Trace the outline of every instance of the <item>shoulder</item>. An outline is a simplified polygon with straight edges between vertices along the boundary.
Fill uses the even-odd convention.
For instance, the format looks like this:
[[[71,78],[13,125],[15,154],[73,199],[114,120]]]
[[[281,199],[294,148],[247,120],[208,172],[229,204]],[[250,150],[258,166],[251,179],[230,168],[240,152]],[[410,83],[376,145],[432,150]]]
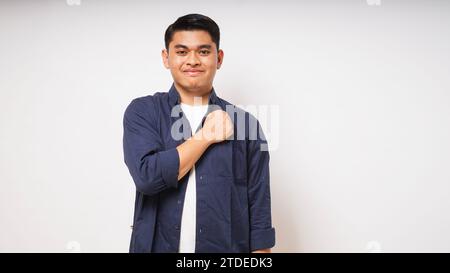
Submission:
[[[256,106],[254,107],[251,106],[245,107],[249,109],[244,109],[245,106],[239,106],[231,103],[221,98],[219,98],[219,99],[224,107],[224,110],[231,115],[234,115],[234,119],[239,118],[241,118],[245,117],[245,122],[249,124],[254,124],[252,123],[258,124],[259,122],[257,118],[249,111],[255,111],[256,113]]]
[[[152,95],[148,95],[139,97],[132,99],[128,106],[129,107],[134,108],[132,109],[137,108],[154,105],[156,101],[160,100],[167,96],[167,92],[157,92]]]
[[[155,108],[158,104],[159,102],[164,100],[168,98],[168,93],[166,92],[157,92],[152,95],[148,95],[135,98],[131,100],[126,109],[125,114],[130,113],[128,112],[143,113],[141,114],[146,113],[152,115],[155,113]]]

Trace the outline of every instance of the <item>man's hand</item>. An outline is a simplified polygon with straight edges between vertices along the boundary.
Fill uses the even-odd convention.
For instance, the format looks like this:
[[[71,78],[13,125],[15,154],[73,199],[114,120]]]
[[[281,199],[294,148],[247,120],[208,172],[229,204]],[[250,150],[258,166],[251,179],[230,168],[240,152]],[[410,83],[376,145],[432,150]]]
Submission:
[[[201,130],[201,134],[202,138],[210,142],[211,144],[221,142],[225,140],[231,136],[234,132],[234,127],[232,122],[229,116],[225,111],[221,110],[216,110],[210,113],[209,113],[205,120],[203,127]]]

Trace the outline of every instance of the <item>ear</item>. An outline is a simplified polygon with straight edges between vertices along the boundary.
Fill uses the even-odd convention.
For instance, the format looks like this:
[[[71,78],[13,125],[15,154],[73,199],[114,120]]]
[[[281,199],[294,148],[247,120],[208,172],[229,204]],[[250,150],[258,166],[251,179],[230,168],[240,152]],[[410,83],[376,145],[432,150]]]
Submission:
[[[165,69],[169,69],[171,67],[169,66],[168,51],[165,49],[163,49],[161,53],[162,58],[164,66],[167,68]]]
[[[223,50],[221,49],[219,49],[217,57],[218,58],[217,61],[217,69],[221,69],[220,68],[223,62],[224,54]]]

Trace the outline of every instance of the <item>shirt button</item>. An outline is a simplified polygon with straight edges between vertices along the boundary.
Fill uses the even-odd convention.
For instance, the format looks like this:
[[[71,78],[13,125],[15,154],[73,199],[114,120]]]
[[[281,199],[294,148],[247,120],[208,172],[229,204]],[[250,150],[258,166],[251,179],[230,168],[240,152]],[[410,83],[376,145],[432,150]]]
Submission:
[[[175,230],[179,230],[181,228],[177,225],[175,225]]]
[[[180,204],[181,204],[181,200],[178,200],[177,203]]]
[[[200,177],[200,184],[204,185],[205,183],[206,185],[206,180],[203,175],[201,176]]]

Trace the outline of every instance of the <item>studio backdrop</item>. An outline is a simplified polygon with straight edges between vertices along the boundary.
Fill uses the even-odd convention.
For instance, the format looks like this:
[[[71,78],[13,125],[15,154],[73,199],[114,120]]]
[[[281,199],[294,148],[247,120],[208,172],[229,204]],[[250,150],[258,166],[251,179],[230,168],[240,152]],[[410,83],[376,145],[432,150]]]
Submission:
[[[450,2],[444,1],[348,0],[344,1],[261,1],[246,0],[224,1],[130,1],[82,0],[15,1],[1,0],[0,9],[0,252],[128,252],[136,188],[124,163],[122,144],[124,110],[133,98],[169,90],[172,83],[170,71],[164,68],[161,57],[165,28],[180,16],[190,13],[206,14],[217,22],[221,30],[221,47],[225,53],[223,65],[216,75],[214,87],[219,96],[254,113],[268,116],[263,126],[269,140],[273,225],[276,229],[276,245],[272,252],[347,252],[450,251],[450,35]]]

